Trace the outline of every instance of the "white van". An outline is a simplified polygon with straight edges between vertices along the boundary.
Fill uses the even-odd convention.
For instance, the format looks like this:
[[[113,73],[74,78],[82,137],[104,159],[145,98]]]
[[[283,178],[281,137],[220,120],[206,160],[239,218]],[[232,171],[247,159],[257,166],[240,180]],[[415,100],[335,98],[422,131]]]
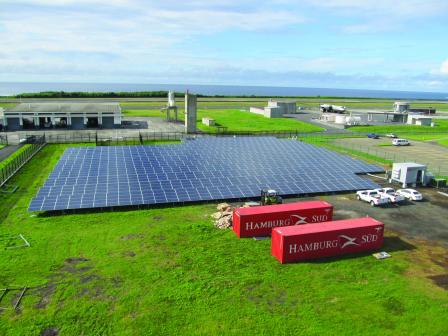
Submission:
[[[406,139],[393,139],[392,144],[395,146],[405,146],[410,145],[410,142]]]

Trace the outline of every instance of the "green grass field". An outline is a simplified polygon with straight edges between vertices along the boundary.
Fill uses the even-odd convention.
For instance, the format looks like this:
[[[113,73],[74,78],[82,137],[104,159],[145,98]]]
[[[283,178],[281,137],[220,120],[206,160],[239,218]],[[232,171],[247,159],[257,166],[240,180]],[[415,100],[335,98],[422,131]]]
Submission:
[[[200,109],[198,112],[198,129],[212,133],[216,132],[216,128],[206,126],[201,123],[202,117],[210,117],[216,121],[217,125],[227,127],[229,132],[265,131],[287,131],[310,132],[315,132],[323,130],[323,128],[291,118],[266,118],[263,116],[248,112],[235,109],[231,110],[226,109],[224,110],[204,110]]]
[[[116,212],[73,214],[57,216],[33,216],[26,211],[30,201],[44,181],[67,146],[63,145],[48,145],[10,182],[19,185],[18,191],[11,195],[0,194],[0,245],[21,243],[9,238],[20,233],[28,239],[32,247],[13,250],[0,249],[0,287],[15,285],[31,287],[22,300],[19,312],[6,311],[0,314],[0,335],[38,335],[49,328],[57,329],[60,335],[283,335],[291,334],[330,335],[443,335],[446,331],[446,314],[448,303],[448,293],[418,274],[415,252],[397,250],[390,259],[378,261],[369,255],[286,265],[279,264],[269,253],[270,240],[237,239],[231,231],[214,229],[209,216],[214,210],[215,204]],[[8,306],[14,298],[7,295],[0,304]]]
[[[448,119],[435,119],[436,125],[435,127],[425,126],[401,125],[373,126],[360,126],[350,127],[349,130],[357,132],[372,132],[382,134],[391,133],[395,133],[401,137],[404,137],[411,140],[426,141],[435,141],[439,144],[444,146],[448,145]]]
[[[385,133],[414,134],[418,135],[418,133],[448,133],[448,119],[435,119],[436,127],[425,126],[405,125],[398,125],[364,126],[354,126],[349,128],[349,130],[359,132],[371,132],[383,134]]]
[[[238,109],[198,109],[198,114],[197,125],[200,130],[212,133],[216,133],[216,127],[209,127],[202,124],[202,117],[209,117],[216,120],[217,125],[227,127],[228,131],[233,132],[262,131],[287,131],[310,132],[316,132],[324,129],[292,118],[276,118],[272,119]],[[126,116],[141,117],[159,117],[164,118],[165,115],[158,110],[124,110],[123,112]],[[184,113],[182,109],[178,111],[179,120],[184,120]]]
[[[2,108],[13,107],[17,105],[19,103],[6,103],[0,102],[0,108]]]

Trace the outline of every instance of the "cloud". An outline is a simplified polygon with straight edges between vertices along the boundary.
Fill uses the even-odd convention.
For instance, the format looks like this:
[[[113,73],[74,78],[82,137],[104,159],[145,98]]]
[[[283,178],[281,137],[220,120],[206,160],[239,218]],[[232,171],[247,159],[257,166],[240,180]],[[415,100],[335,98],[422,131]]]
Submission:
[[[360,34],[386,32],[405,30],[411,22],[422,21],[431,17],[443,16],[448,10],[448,2],[445,0],[395,0],[392,2],[388,0],[306,0],[308,3],[325,10],[329,10],[342,17],[348,18],[356,23],[347,24],[342,26],[342,31],[349,33],[355,33]]]
[[[448,75],[448,58],[447,60],[443,62],[440,68],[440,72],[443,74]]]

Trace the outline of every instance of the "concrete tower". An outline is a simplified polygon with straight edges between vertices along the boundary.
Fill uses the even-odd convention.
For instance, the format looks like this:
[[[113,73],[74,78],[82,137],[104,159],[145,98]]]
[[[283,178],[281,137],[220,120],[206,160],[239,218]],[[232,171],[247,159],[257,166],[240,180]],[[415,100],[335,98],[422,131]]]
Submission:
[[[197,112],[197,96],[192,94],[191,94],[187,91],[185,95],[185,132],[188,133],[196,133],[197,129],[196,130]]]

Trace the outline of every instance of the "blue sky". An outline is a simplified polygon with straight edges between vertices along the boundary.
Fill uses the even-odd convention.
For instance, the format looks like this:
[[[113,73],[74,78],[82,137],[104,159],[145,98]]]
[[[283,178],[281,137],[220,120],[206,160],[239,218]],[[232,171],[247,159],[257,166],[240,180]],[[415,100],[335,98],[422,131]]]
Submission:
[[[241,0],[237,1],[197,0],[188,1],[118,0],[0,0],[0,81],[138,83],[216,84],[321,87],[448,92],[448,20],[448,0],[306,0],[298,1],[282,0],[264,1]]]

